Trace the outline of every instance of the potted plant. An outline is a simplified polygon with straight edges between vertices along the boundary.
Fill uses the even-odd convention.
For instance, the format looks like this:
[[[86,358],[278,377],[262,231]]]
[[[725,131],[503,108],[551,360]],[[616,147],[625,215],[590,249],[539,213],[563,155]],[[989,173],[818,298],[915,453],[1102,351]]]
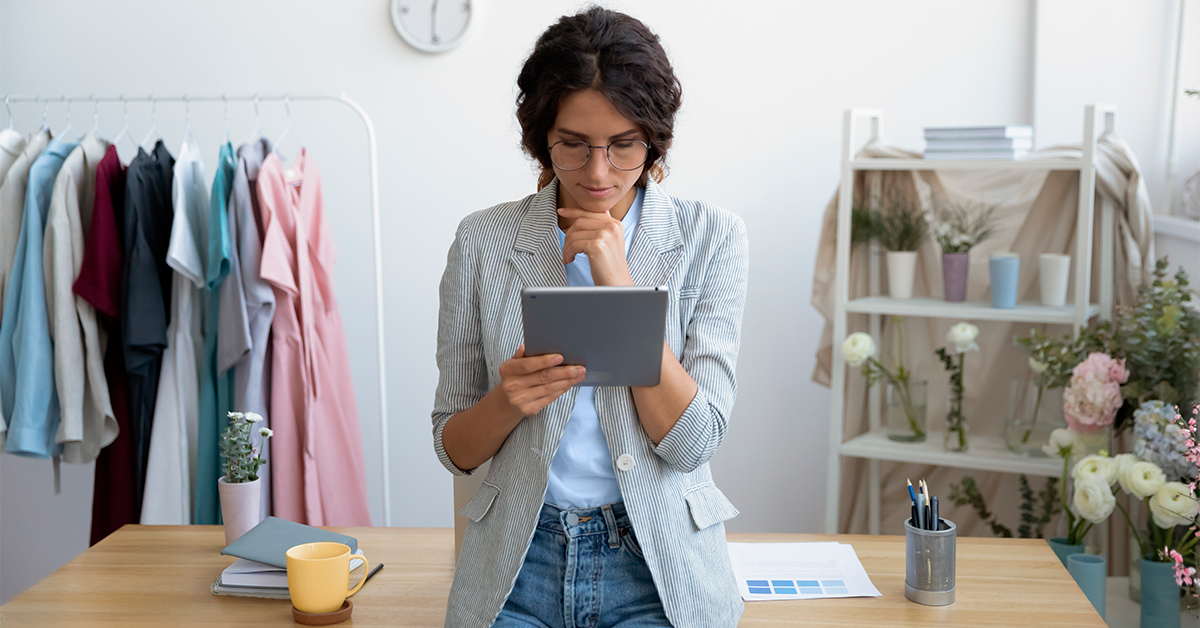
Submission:
[[[1032,381],[1027,385],[1034,390],[1027,390],[1025,379],[1014,380],[1013,405],[1006,429],[1006,445],[1012,452],[1027,456],[1041,454],[1041,443],[1046,442],[1050,431],[1062,425],[1062,400],[1054,407],[1045,402],[1049,399],[1046,392],[1064,388],[1070,381],[1074,366],[1082,361],[1078,342],[1069,335],[1065,335],[1060,339],[1052,339],[1039,330],[1032,329],[1027,337],[1014,336],[1014,343],[1029,353],[1029,365],[1034,374]],[[1025,403],[1032,396],[1032,403]]]
[[[968,450],[967,426],[963,412],[963,366],[966,352],[979,350],[975,340],[979,333],[977,326],[964,322],[960,322],[952,327],[947,334],[947,341],[952,345],[953,351],[958,357],[957,362],[945,347],[939,347],[936,352],[950,374],[951,392],[950,406],[947,416],[947,431],[943,442],[945,450],[953,452],[964,452]]]
[[[888,202],[886,210],[871,208],[855,208],[852,217],[852,237],[861,240],[877,241],[885,250],[889,295],[894,299],[911,299],[917,253],[927,234],[928,225],[919,212],[905,200],[897,198]]]
[[[253,412],[228,412],[229,423],[222,437],[220,445],[224,474],[218,481],[220,503],[224,524],[225,537],[227,546],[259,523],[262,490],[258,470],[266,461],[263,456],[263,449],[273,433],[267,426],[257,429],[259,436],[257,447],[252,443],[252,428],[263,420],[262,416]]]
[[[886,378],[888,383],[887,406],[887,434],[889,439],[902,442],[923,442],[926,436],[926,381],[910,381],[911,372],[903,365],[904,348],[902,327],[903,317],[892,316],[896,328],[899,348],[891,369],[887,368],[876,356],[878,346],[869,334],[858,332],[850,334],[842,344],[842,353],[849,367],[860,367],[869,387]]]
[[[994,206],[985,206],[970,202],[960,203],[939,202],[926,216],[931,232],[943,251],[943,275],[945,300],[953,302],[965,302],[969,273],[969,250],[984,241],[995,232]]]

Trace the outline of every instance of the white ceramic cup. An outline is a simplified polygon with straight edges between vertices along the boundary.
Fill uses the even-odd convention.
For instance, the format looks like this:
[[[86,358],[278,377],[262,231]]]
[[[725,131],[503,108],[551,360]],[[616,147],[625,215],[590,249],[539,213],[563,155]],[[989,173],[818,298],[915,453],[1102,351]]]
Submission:
[[[1047,254],[1039,255],[1039,275],[1042,304],[1048,306],[1061,306],[1065,305],[1069,276],[1071,256],[1063,254]]]
[[[911,299],[915,272],[915,264],[918,252],[912,251],[887,251],[886,256],[886,261],[888,276],[889,295],[893,298],[900,299]]]

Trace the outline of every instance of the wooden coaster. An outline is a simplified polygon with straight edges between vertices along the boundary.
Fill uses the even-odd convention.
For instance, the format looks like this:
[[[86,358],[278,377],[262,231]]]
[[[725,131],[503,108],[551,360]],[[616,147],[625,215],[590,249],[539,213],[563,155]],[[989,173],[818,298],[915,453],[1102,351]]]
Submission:
[[[301,611],[293,606],[292,609],[294,619],[296,623],[315,626],[326,626],[340,623],[350,618],[353,610],[353,604],[348,598],[339,610],[329,613],[308,613]]]

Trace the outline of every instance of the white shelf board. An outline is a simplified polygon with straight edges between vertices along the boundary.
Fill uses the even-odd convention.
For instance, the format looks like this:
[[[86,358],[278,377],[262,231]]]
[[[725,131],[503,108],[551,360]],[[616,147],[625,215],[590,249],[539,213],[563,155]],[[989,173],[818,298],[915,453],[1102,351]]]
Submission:
[[[930,160],[919,158],[910,159],[892,158],[862,158],[851,160],[851,170],[993,170],[997,169],[1020,170],[1081,170],[1083,160],[1066,158],[1058,159],[985,160]]]
[[[1003,438],[989,435],[969,435],[969,450],[964,453],[946,452],[943,447],[944,431],[928,431],[926,441],[919,443],[907,443],[890,441],[884,431],[864,434],[843,443],[839,449],[841,455],[850,457],[927,464],[965,469],[971,469],[1049,477],[1059,477],[1062,472],[1062,460],[1055,458],[1025,458],[1012,453],[1007,449]]]
[[[989,301],[953,302],[925,297],[916,297],[908,299],[895,299],[888,297],[875,296],[850,300],[846,306],[846,312],[971,320],[991,320],[1062,324],[1073,324],[1075,320],[1075,309],[1073,305],[1053,307],[1032,303],[1018,303],[1014,309],[994,308]],[[1099,305],[1089,304],[1086,315],[1089,319],[1099,313]]]

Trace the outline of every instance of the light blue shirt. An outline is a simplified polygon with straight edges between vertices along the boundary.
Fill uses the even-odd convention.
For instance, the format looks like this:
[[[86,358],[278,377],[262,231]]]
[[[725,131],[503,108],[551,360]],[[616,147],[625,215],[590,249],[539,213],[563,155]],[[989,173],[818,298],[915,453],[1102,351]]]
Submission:
[[[7,425],[6,452],[43,458],[59,454],[62,446],[55,441],[61,416],[55,383],[52,342],[49,329],[43,271],[43,235],[55,179],[65,160],[78,143],[55,139],[33,163],[28,180],[22,223],[0,324],[0,398],[3,402],[2,413]]]
[[[594,507],[617,502],[622,499],[613,464],[613,460],[600,424],[595,405],[595,387],[580,386],[573,410],[560,441],[550,468],[545,502],[566,509]],[[589,260],[585,254],[578,254],[572,263],[565,266],[568,286],[594,286]],[[640,215],[645,189],[637,188],[636,198],[623,219],[626,258],[629,253]],[[565,241],[565,233],[559,228],[557,232],[561,251]]]

